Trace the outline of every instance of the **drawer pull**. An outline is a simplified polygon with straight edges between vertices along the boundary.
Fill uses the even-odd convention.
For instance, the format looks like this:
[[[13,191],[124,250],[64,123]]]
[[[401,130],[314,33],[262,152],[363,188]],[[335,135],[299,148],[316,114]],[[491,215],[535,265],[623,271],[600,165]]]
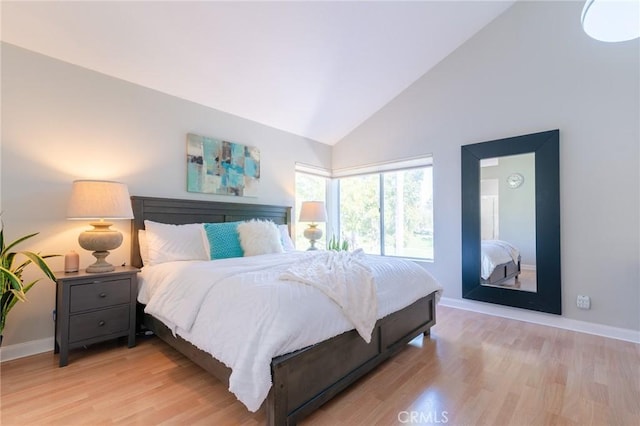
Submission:
[[[100,320],[98,323],[99,326],[103,326],[105,325],[105,321],[104,320]]]
[[[103,293],[105,292],[99,294],[100,299],[101,298],[105,298],[107,295],[107,293]]]

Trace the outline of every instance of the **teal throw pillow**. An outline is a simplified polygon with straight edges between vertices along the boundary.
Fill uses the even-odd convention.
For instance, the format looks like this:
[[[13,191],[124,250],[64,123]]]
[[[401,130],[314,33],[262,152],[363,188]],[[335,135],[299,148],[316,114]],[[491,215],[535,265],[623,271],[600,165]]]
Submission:
[[[227,222],[223,223],[205,223],[204,227],[210,246],[210,255],[211,259],[220,259],[238,257],[243,257],[244,253],[241,247],[237,229],[237,225],[242,222]]]

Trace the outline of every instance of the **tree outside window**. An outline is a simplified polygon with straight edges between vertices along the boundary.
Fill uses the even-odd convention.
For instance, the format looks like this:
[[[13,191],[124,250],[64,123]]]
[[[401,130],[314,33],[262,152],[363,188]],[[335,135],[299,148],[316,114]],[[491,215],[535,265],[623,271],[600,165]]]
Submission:
[[[366,253],[425,259],[433,259],[433,208],[432,185],[432,166],[413,169],[349,177],[340,179],[340,224],[341,236],[350,241],[352,248],[362,248]]]

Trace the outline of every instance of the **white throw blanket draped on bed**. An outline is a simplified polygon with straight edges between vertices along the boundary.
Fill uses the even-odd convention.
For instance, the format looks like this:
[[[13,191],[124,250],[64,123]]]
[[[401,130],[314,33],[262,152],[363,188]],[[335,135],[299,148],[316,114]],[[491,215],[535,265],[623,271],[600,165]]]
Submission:
[[[292,352],[336,336],[354,328],[343,310],[332,300],[314,286],[278,279],[281,275],[297,262],[304,264],[316,256],[323,257],[323,252],[292,252],[286,253],[207,261],[179,261],[144,267],[139,277],[139,301],[147,305],[144,311],[160,318],[177,334],[200,349],[209,353],[232,370],[229,380],[229,388],[250,411],[256,411],[265,399],[271,386],[271,361],[274,357]],[[435,291],[437,301],[442,288],[431,275],[415,263],[395,258],[365,255],[356,255],[357,261],[371,272],[373,285],[377,295],[377,320],[396,311]]]
[[[327,251],[292,265],[280,275],[280,279],[300,282],[319,289],[339,306],[361,336],[368,344],[371,340],[371,334],[377,319],[377,296],[372,273],[369,267],[363,263],[364,259],[364,252],[360,249],[353,252],[339,251]]]

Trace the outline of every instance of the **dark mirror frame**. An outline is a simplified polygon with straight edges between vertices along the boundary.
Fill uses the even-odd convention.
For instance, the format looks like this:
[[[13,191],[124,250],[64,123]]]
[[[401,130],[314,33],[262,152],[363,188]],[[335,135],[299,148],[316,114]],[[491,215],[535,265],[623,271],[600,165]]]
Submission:
[[[559,179],[559,129],[543,132],[461,146],[462,195],[462,298],[470,299],[561,315],[560,214]],[[481,262],[480,199],[480,160],[488,158],[530,153],[535,152],[536,240],[536,259],[537,293],[480,285]]]

